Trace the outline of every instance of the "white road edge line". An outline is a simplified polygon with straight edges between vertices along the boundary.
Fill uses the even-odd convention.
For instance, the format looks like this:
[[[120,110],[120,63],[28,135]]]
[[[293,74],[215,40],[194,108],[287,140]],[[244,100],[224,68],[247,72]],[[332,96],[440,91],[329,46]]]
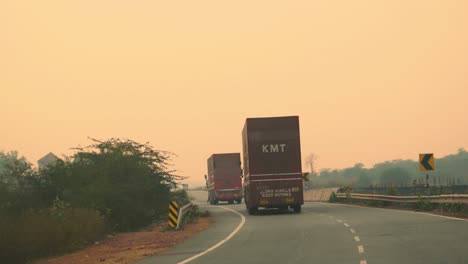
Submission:
[[[362,245],[358,245],[358,252],[360,253],[364,253],[364,247]]]
[[[350,229],[350,232],[354,234],[355,232],[355,230],[354,229]]]
[[[361,259],[360,264],[367,264],[367,261],[366,260],[362,260]]]
[[[351,226],[349,224],[345,223],[343,224],[347,227]]]
[[[185,260],[179,262],[176,264],[185,264],[202,256],[214,250],[223,244],[228,241],[238,233],[245,223],[245,216],[240,213],[236,211],[226,207],[222,206],[218,206],[218,208],[222,208],[231,212],[235,213],[241,217],[241,221],[237,227],[225,238],[209,248],[204,251]]]
[[[343,223],[343,220],[339,219],[337,219],[338,222]]]
[[[360,238],[358,236],[354,236],[355,241],[358,242],[360,241]]]

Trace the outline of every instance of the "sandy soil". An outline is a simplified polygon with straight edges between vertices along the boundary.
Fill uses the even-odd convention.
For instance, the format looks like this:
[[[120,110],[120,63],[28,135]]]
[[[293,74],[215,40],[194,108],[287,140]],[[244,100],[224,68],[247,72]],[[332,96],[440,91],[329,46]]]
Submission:
[[[80,251],[62,256],[41,260],[33,264],[90,264],[94,263],[117,264],[127,264],[132,263],[147,256],[156,255],[168,249],[185,240],[194,234],[207,229],[212,221],[210,217],[202,217],[187,225],[182,230],[176,231],[168,231],[165,225],[155,226],[152,231],[147,231],[117,234],[95,244]]]

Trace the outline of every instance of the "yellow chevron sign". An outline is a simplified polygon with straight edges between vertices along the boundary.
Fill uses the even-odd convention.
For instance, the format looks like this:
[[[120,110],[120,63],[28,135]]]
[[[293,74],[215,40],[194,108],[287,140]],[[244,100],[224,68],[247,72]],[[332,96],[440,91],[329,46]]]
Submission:
[[[433,153],[427,153],[423,154],[419,154],[419,167],[420,171],[433,171],[435,168],[434,156]]]
[[[178,222],[179,208],[179,204],[175,201],[171,201],[173,202],[169,203],[168,222],[169,227],[170,227],[174,228],[177,227]]]

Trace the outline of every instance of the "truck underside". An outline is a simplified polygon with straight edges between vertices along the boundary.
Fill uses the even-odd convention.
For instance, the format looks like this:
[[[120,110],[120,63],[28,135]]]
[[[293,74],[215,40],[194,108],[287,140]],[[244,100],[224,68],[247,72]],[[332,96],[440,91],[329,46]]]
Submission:
[[[219,190],[211,189],[208,193],[208,202],[213,205],[214,204],[218,204],[218,202],[223,201],[233,204],[235,201],[239,204],[241,203],[242,199],[242,195],[240,190],[238,189],[223,189]]]

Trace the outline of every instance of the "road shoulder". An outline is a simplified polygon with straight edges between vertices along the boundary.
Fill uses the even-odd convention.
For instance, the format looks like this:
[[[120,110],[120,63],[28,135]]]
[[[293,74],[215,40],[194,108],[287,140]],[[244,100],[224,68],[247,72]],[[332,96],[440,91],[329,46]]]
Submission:
[[[152,230],[148,231],[121,233],[115,235],[77,252],[57,257],[45,259],[35,262],[35,264],[62,264],[75,263],[86,264],[99,263],[122,264],[133,263],[146,257],[164,253],[179,244],[182,243],[193,236],[209,228],[213,223],[213,217],[199,217],[193,222],[186,225],[183,229],[176,231],[167,229],[165,224],[154,226]]]

